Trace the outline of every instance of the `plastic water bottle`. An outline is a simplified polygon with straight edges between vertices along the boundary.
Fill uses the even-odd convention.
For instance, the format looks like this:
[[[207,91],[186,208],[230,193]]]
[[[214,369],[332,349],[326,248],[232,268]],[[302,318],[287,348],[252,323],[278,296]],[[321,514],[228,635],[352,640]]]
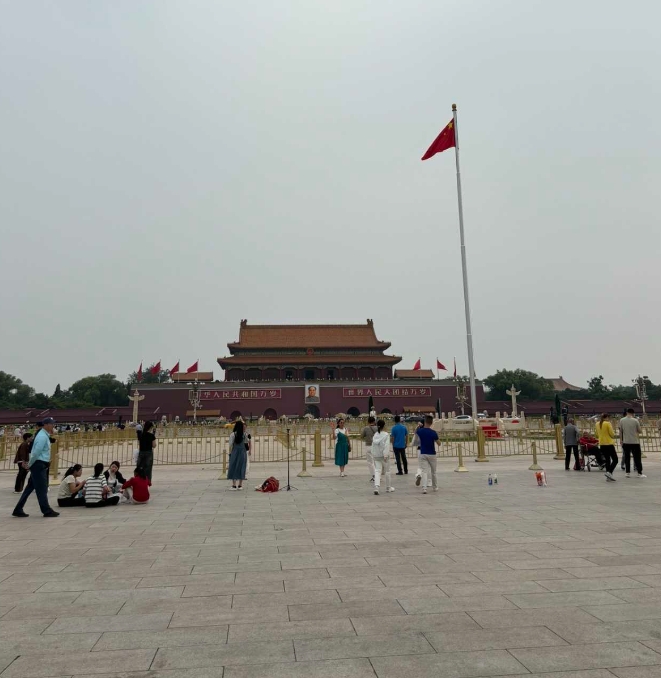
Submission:
[[[498,479],[497,474],[494,474],[493,479],[494,486],[498,484]]]
[[[489,486],[493,485],[493,479],[492,474],[489,474],[488,477],[488,484]]]

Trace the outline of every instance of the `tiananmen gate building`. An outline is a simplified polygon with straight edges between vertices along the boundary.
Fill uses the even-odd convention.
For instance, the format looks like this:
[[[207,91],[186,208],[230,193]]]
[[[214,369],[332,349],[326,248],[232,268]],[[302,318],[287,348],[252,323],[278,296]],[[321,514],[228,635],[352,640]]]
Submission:
[[[402,358],[388,353],[391,343],[377,339],[372,319],[363,324],[329,325],[250,325],[246,319],[241,321],[238,341],[227,344],[229,355],[216,360],[225,373],[225,381],[206,381],[199,387],[201,404],[197,412],[198,418],[235,417],[276,419],[282,416],[299,417],[308,414],[318,417],[331,417],[340,412],[355,416],[367,412],[370,396],[378,413],[434,412],[439,398],[444,411],[456,410],[456,385],[449,379],[437,380],[431,370],[403,370],[394,368]],[[139,385],[140,393],[146,396],[139,410],[158,411],[158,417],[187,419],[193,416],[190,403],[192,375],[179,375],[174,383]],[[478,399],[483,400],[482,386],[478,384]]]

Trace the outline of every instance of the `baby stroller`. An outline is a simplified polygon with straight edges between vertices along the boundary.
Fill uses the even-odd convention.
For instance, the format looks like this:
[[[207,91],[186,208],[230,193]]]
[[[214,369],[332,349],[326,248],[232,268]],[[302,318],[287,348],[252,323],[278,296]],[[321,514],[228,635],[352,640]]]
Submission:
[[[602,469],[605,467],[605,460],[599,449],[597,437],[586,435],[579,438],[579,444],[581,463],[583,470],[591,471],[591,467]]]

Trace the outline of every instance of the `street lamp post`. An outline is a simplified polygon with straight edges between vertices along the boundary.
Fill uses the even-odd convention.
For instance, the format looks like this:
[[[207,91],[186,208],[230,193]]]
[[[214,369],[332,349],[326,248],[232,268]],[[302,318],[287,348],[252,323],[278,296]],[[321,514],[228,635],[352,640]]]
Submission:
[[[197,422],[197,411],[200,407],[201,402],[201,398],[200,387],[204,385],[204,382],[199,382],[196,378],[194,382],[190,382],[186,384],[192,388],[189,392],[189,402],[193,408],[194,416],[193,414],[194,424],[198,423]]]
[[[646,420],[646,413],[645,402],[648,398],[645,381],[650,377],[647,376],[639,376],[633,380],[638,400],[641,404],[643,415],[643,419]]]

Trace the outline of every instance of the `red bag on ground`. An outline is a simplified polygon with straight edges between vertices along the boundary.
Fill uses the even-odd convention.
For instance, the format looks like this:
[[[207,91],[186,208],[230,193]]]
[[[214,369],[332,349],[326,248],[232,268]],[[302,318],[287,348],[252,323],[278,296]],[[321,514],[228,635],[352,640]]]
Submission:
[[[275,492],[279,491],[279,481],[274,477],[270,477],[264,481],[261,486],[257,486],[256,490],[262,492]]]

